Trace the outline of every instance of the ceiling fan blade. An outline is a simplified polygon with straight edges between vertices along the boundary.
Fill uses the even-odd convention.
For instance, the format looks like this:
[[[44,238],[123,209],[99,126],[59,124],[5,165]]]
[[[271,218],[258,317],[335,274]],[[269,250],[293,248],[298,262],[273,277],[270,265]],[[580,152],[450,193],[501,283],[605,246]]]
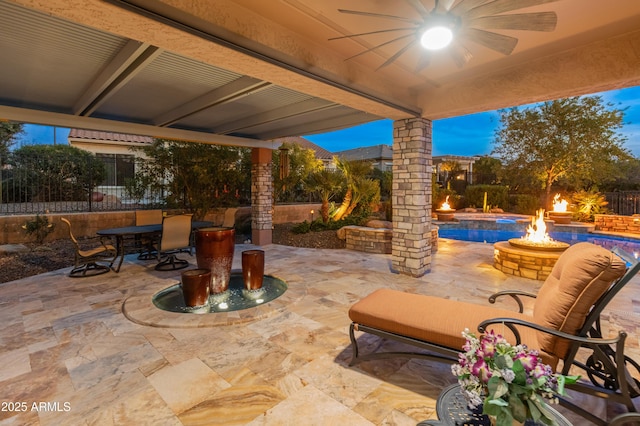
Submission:
[[[466,12],[484,4],[492,0],[463,0],[454,6],[450,10],[453,14],[457,16],[463,16]]]
[[[468,28],[464,30],[464,36],[470,41],[477,43],[497,52],[501,53],[505,55],[510,55],[518,42],[517,38],[473,28]]]
[[[422,3],[420,0],[405,0],[423,17],[427,17],[430,13]]]
[[[541,12],[537,13],[515,14],[490,16],[480,17],[469,21],[469,26],[480,29],[499,29],[518,30],[541,31],[551,32],[555,30],[557,22],[557,16],[555,12]]]
[[[399,58],[400,56],[410,48],[411,48],[414,43],[416,43],[417,39],[414,39],[407,44],[393,55],[389,58],[381,65],[375,70],[377,71],[389,65]]]
[[[456,0],[440,0],[436,2],[436,6],[435,8],[436,12],[441,13],[445,13],[449,11],[453,5],[455,1]]]
[[[496,0],[486,4],[484,4],[470,10],[464,14],[464,19],[472,19],[484,16],[489,16],[520,9],[558,1],[559,0]]]
[[[381,30],[362,33],[354,34],[330,38],[328,39],[329,41],[356,37],[381,33],[393,32],[406,30],[407,31],[415,31],[415,28],[411,27],[408,27],[404,28],[398,28]]]
[[[472,58],[471,52],[467,49],[460,43],[455,43],[457,44],[451,46],[450,53],[451,56],[458,68],[464,67]]]
[[[431,61],[431,51],[425,50],[426,49],[421,49],[420,56],[418,60],[418,62],[415,69],[415,73],[419,73],[429,65]]]
[[[339,12],[347,14],[352,14],[362,16],[376,17],[380,18],[398,20],[409,23],[417,25],[421,24],[421,21],[414,20],[412,19],[393,15],[381,14],[370,12],[351,10],[342,9],[338,9]]]
[[[364,54],[370,52],[374,51],[386,45],[388,45],[392,43],[409,37],[414,37],[414,34],[408,34],[410,35],[405,35],[391,40],[375,46],[357,54],[347,58],[344,61],[349,60]]]

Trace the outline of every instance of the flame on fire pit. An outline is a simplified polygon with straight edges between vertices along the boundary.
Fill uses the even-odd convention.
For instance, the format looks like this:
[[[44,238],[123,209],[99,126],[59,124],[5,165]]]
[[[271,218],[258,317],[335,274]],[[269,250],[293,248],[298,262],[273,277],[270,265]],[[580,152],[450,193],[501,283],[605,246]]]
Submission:
[[[553,203],[553,212],[567,212],[568,201],[564,200],[565,199],[560,200],[561,195],[559,193],[554,196]]]
[[[519,239],[516,238],[508,240],[510,244],[517,247],[549,251],[559,251],[564,250],[569,247],[569,244],[553,240],[547,232],[544,217],[544,209],[541,209],[536,212],[536,217],[533,218],[531,223],[526,230],[527,234]]]
[[[451,206],[450,205],[448,202],[449,198],[449,195],[447,195],[445,200],[442,204],[440,209],[437,210],[445,211],[448,210],[452,210]]]

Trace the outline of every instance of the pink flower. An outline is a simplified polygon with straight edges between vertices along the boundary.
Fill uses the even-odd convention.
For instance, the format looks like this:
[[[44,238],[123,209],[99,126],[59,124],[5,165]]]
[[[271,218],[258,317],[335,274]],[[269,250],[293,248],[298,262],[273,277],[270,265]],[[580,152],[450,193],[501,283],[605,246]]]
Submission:
[[[535,355],[531,353],[521,353],[516,356],[516,359],[519,359],[523,365],[524,369],[528,373],[534,369],[538,364],[538,357]]]
[[[484,359],[481,358],[476,361],[476,363],[472,366],[471,371],[473,375],[479,378],[482,382],[487,383],[492,375],[490,370],[487,364]]]
[[[496,349],[496,347],[493,341],[488,340],[484,339],[486,340],[482,340],[481,345],[482,356],[486,357],[490,357],[494,356]]]

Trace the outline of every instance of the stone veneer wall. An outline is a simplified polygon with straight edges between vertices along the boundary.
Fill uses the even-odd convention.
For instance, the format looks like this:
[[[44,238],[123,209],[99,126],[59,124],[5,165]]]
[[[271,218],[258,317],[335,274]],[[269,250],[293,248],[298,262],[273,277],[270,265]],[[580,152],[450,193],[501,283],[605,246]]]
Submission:
[[[262,245],[272,244],[273,214],[274,210],[273,205],[273,191],[271,163],[272,155],[272,151],[264,148],[253,148],[252,153],[251,184],[251,208],[252,230],[252,239],[255,244]]]
[[[533,250],[529,250],[512,247],[508,242],[499,242],[494,244],[494,267],[506,274],[531,279],[543,281],[547,278],[554,266],[562,252],[537,252],[533,253]]]
[[[595,229],[597,231],[616,232],[621,233],[640,234],[640,215],[629,216],[615,215],[607,215],[597,214],[594,219]]]
[[[346,248],[352,250],[370,253],[385,254],[392,254],[392,245],[393,233],[391,229],[385,228],[377,228],[358,226],[345,226]],[[431,253],[437,252],[438,244],[438,227],[433,227],[431,231]]]
[[[432,144],[431,121],[423,118],[413,118],[393,121],[393,184],[391,197],[393,210],[392,271],[418,278],[431,270],[431,246],[430,242],[431,220]]]

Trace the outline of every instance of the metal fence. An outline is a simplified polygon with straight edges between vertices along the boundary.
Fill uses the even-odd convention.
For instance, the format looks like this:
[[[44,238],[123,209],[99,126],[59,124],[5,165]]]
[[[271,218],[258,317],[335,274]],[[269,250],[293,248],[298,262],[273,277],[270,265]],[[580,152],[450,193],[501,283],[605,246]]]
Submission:
[[[640,213],[640,191],[621,191],[619,192],[611,192],[605,193],[605,197],[608,203],[607,207],[616,214],[629,216],[631,215]]]
[[[10,153],[0,162],[0,215],[12,215],[42,213],[55,213],[130,210],[164,206],[164,197],[159,193],[148,190],[141,192],[145,195],[133,197],[124,185],[105,185],[107,178],[103,172],[98,175],[105,177],[99,182],[94,179],[96,175],[92,169],[102,165],[96,162],[95,157],[89,160],[81,160],[76,157],[58,158],[54,162],[49,158],[40,158],[36,156],[14,158],[14,153]]]

